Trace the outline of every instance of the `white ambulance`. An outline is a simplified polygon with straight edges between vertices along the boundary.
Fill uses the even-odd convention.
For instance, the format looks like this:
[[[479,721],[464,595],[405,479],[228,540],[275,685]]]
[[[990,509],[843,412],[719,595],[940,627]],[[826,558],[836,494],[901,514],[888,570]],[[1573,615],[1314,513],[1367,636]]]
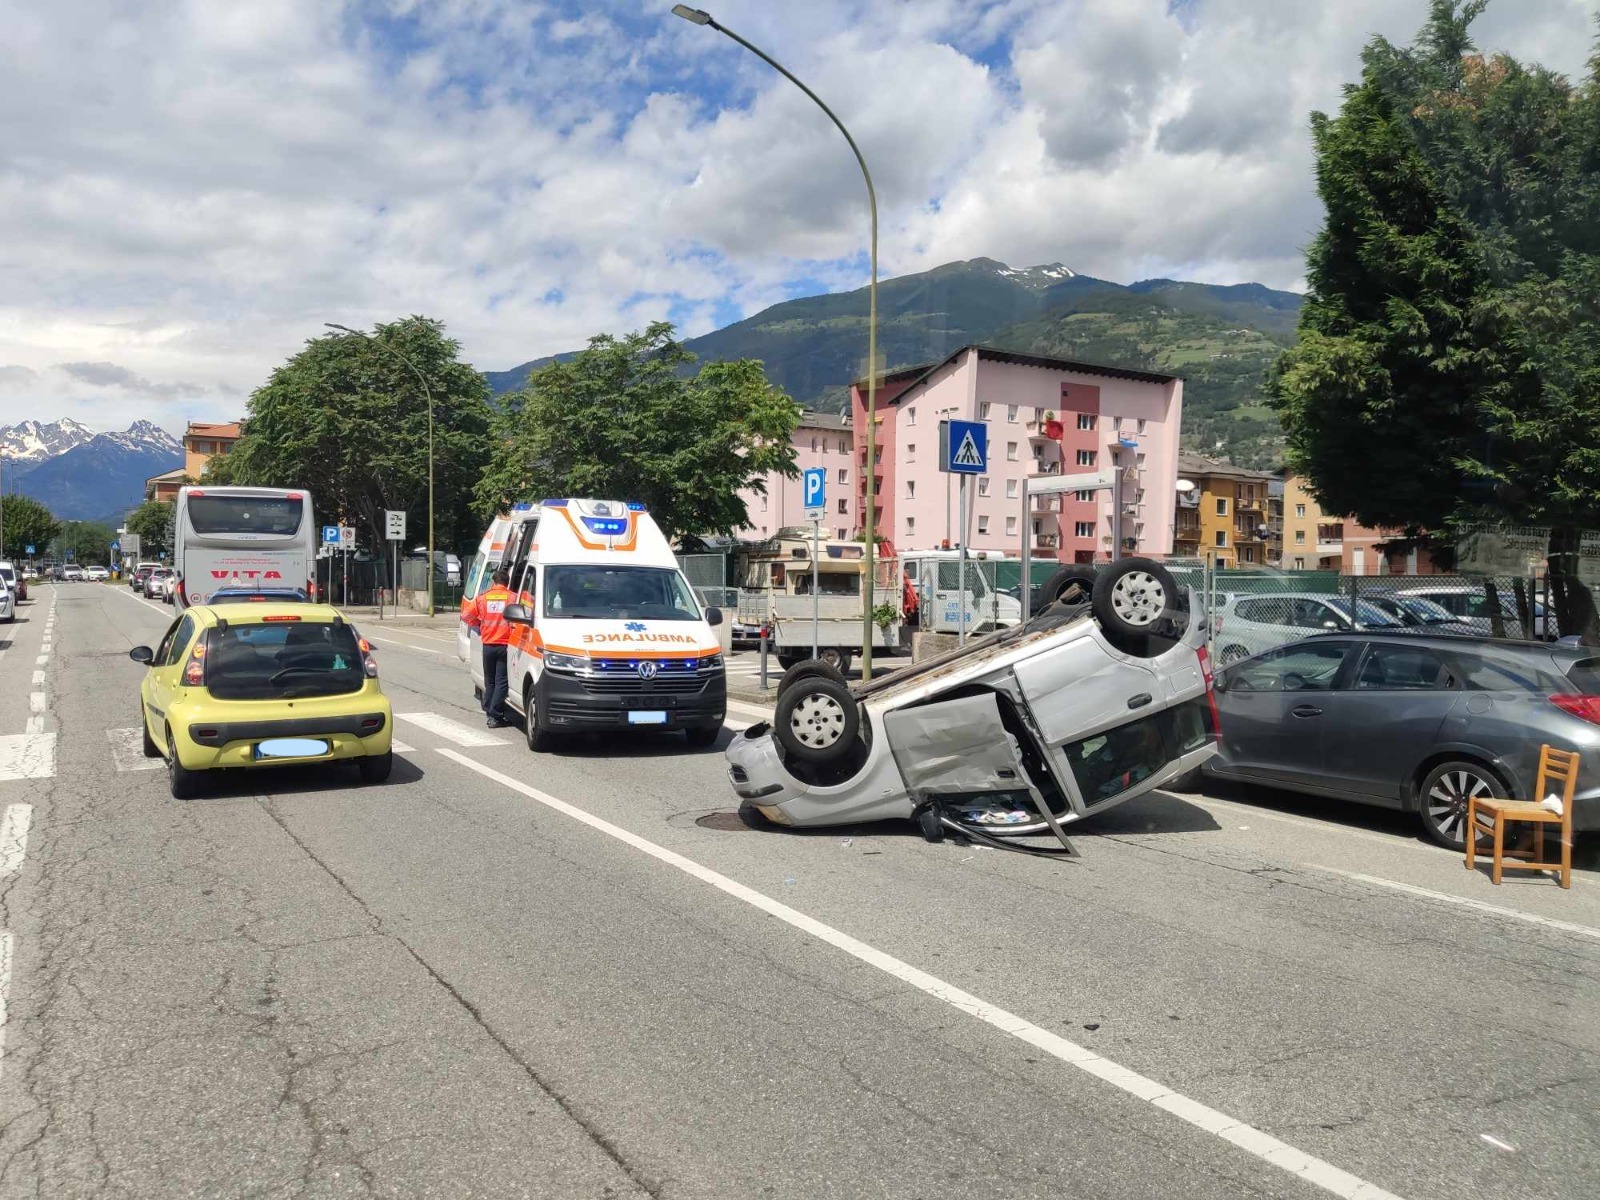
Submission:
[[[641,504],[614,500],[552,499],[513,513],[502,556],[515,600],[504,613],[512,628],[507,665],[509,706],[524,716],[529,748],[545,751],[561,733],[681,729],[696,747],[715,744],[726,714],[726,678],[720,643],[713,628],[724,620],[720,609],[702,608],[680,570],[667,539]]]

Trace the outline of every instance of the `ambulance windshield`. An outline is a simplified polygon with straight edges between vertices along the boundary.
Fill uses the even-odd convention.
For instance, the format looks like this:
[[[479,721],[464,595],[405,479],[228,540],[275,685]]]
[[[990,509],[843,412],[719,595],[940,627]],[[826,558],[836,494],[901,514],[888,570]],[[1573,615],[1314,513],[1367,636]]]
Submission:
[[[576,565],[549,565],[544,570],[544,615],[551,618],[613,620],[700,620],[700,611],[681,575],[673,569],[624,566]]]

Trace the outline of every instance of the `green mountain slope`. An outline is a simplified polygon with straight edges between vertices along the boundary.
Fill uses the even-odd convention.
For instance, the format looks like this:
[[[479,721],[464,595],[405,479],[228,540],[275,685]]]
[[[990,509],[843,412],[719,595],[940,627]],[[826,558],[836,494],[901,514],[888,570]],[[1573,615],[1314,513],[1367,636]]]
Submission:
[[[936,361],[966,344],[985,343],[1023,351],[1175,372],[1186,376],[1185,445],[1252,463],[1272,462],[1282,447],[1276,420],[1260,406],[1259,380],[1279,349],[1290,342],[1302,297],[1255,284],[1220,286],[1156,278],[1126,286],[1076,274],[1059,264],[1016,269],[991,259],[973,259],[879,282],[879,349],[887,370]],[[864,371],[869,294],[863,289],[790,300],[684,344],[702,360],[754,358],[764,361],[769,377],[807,408],[842,412],[850,380]],[[547,358],[486,375],[497,394],[519,388],[530,371],[555,359]]]

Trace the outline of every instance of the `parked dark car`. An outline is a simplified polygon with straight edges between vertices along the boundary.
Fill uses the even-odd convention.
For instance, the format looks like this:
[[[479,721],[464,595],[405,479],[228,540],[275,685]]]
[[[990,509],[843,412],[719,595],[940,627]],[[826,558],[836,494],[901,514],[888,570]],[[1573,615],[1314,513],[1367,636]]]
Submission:
[[[1219,671],[1216,684],[1222,734],[1219,754],[1204,766],[1204,773],[1417,813],[1427,835],[1443,846],[1461,849],[1467,798],[1474,795],[1531,799],[1541,743],[1579,752],[1584,760],[1573,811],[1575,830],[1600,830],[1600,649],[1419,633],[1414,631],[1320,635],[1274,649]]]

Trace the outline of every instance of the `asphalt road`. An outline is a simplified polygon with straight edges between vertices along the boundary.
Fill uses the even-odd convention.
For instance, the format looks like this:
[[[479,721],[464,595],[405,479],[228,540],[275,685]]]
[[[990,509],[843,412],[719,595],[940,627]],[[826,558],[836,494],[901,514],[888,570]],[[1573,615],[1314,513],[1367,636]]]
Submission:
[[[361,786],[352,771],[258,773],[220,780],[202,800],[178,803],[138,750],[134,644],[154,644],[170,617],[116,585],[45,585],[0,634],[0,1033],[0,1196],[1099,1197],[1589,1197],[1600,1193],[1600,878],[1585,870],[1568,893],[1536,876],[1495,888],[1396,818],[1273,797],[1154,797],[1122,806],[1080,831],[1081,861],[1066,864],[922,840],[907,826],[805,834],[751,828],[736,818],[720,755],[648,738],[532,756],[515,730],[485,731],[447,627],[370,624],[405,748],[387,785]]]

